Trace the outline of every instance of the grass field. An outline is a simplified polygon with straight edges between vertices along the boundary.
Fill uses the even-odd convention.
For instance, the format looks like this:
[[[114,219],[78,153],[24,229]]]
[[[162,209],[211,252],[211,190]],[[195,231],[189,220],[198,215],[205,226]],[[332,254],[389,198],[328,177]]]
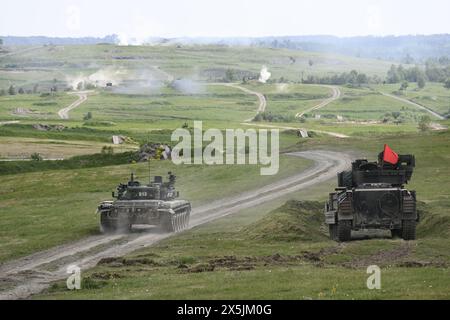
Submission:
[[[289,201],[277,209],[271,211],[278,202],[267,207],[260,206],[183,233],[164,241],[153,247],[138,251],[123,258],[103,263],[83,274],[84,290],[68,291],[63,282],[57,284],[36,299],[114,299],[118,297],[132,299],[185,299],[189,297],[201,299],[448,299],[450,256],[448,250],[450,243],[450,200],[444,186],[450,184],[447,164],[449,160],[448,139],[450,135],[446,132],[426,135],[408,134],[386,137],[366,137],[352,141],[343,139],[331,146],[329,138],[309,141],[297,147],[302,149],[327,147],[333,149],[356,150],[373,158],[386,141],[397,151],[414,153],[417,158],[417,165],[412,181],[408,188],[417,190],[422,218],[418,231],[418,240],[413,243],[391,238],[382,232],[375,238],[341,244],[328,240],[321,213],[322,203],[332,186],[327,182],[311,190],[302,191],[285,198],[304,201]],[[380,265],[382,272],[382,290],[368,290],[366,286],[367,275],[366,269],[369,264]],[[367,237],[363,232],[359,237]]]
[[[74,119],[82,119],[83,114],[91,110],[94,118],[99,120],[126,121],[147,120],[151,121],[169,119],[176,119],[180,122],[188,120],[201,120],[205,121],[209,120],[224,121],[240,121],[253,116],[257,107],[256,98],[242,93],[236,89],[219,86],[210,86],[202,85],[203,92],[194,94],[184,94],[172,89],[165,88],[164,92],[146,95],[113,94],[105,93],[90,97],[87,102],[83,104],[72,113]]]
[[[411,88],[408,88],[404,94],[400,97],[408,99],[421,105],[425,106],[434,111],[441,114],[447,114],[450,110],[450,90],[445,88],[442,83],[426,83],[425,88],[421,89],[414,87],[414,84],[411,84]],[[389,85],[385,85],[377,87],[378,90],[390,93],[396,92],[399,88],[399,84],[393,84]]]
[[[99,153],[103,147],[110,147],[117,152],[124,152],[137,149],[137,146],[128,144],[122,145],[115,145],[111,143],[105,143],[89,141],[80,141],[72,140],[70,141],[46,139],[27,138],[17,137],[0,137],[0,159],[24,159],[29,158],[31,154],[38,153],[45,159],[60,159],[69,158],[73,156]]]
[[[399,113],[396,118],[406,122],[417,122],[426,112],[408,104],[390,98],[368,88],[341,88],[342,95],[340,99],[331,103],[315,113],[325,117],[331,117],[339,115],[348,120],[372,120],[381,121],[385,119],[392,122],[396,120],[392,113]]]
[[[12,120],[10,119],[19,120],[27,119],[38,120],[46,120],[59,119],[57,112],[62,108],[66,107],[78,98],[75,96],[64,93],[58,93],[56,94],[41,95],[39,94],[19,94],[11,96],[10,95],[0,96],[0,118],[3,120]]]
[[[449,298],[450,199],[447,190],[450,183],[450,137],[448,130],[423,132],[418,129],[418,121],[425,111],[381,94],[397,91],[400,84],[356,87],[339,86],[341,97],[321,109],[309,112],[305,120],[295,119],[296,114],[316,105],[333,94],[329,87],[299,84],[301,78],[310,75],[328,75],[355,70],[384,78],[392,62],[280,49],[214,46],[127,46],[97,45],[93,46],[48,46],[0,59],[0,90],[11,86],[31,91],[37,83],[39,94],[0,95],[0,158],[27,157],[35,151],[47,158],[82,156],[59,163],[0,163],[2,182],[0,186],[0,263],[98,233],[98,218],[94,213],[99,201],[110,198],[111,192],[119,182],[125,182],[133,169],[140,179],[148,179],[147,164],[124,164],[128,157],[119,153],[134,149],[142,142],[170,143],[171,131],[186,124],[192,129],[194,120],[202,120],[204,129],[247,128],[268,125],[283,128],[303,128],[313,132],[310,139],[300,139],[295,130],[286,130],[280,135],[282,152],[313,149],[341,150],[373,159],[387,142],[397,153],[415,153],[417,166],[408,188],[416,190],[423,219],[419,226],[417,241],[409,242],[382,236],[339,245],[329,240],[322,219],[323,202],[335,186],[335,181],[328,181],[182,233],[111,263],[100,264],[91,270],[83,270],[83,290],[68,292],[61,281],[37,298],[85,298],[89,299],[130,298],[158,299],[203,298],[241,299],[245,298],[336,299]],[[177,185],[183,198],[189,199],[195,206],[240,193],[292,175],[311,165],[309,161],[281,155],[280,172],[275,176],[259,176],[259,166],[176,166],[168,161],[152,161],[151,173],[164,175],[171,170],[179,177]],[[435,83],[429,83],[419,91],[411,83],[404,97],[443,114],[449,111],[450,91]],[[69,113],[70,119],[60,120],[57,112],[79,98],[62,90],[89,76],[98,80],[98,86],[85,102]],[[254,116],[260,103],[256,96],[219,83],[226,77],[229,70],[235,84],[264,95],[267,101],[266,112],[281,116],[279,122],[242,122]],[[378,264],[382,269],[382,290],[366,290],[367,264]],[[131,143],[115,147],[114,160],[93,155],[110,144],[112,135],[123,135],[131,138]],[[267,66],[274,81],[282,77],[291,83],[260,83],[253,80],[242,83],[242,76],[257,77],[263,65]],[[64,130],[36,130],[35,124],[62,125]],[[330,137],[326,132],[345,134],[347,138]],[[58,93],[46,94],[55,83],[58,87]],[[113,88],[104,88],[104,81],[113,81]],[[82,120],[89,111],[93,114],[91,121]],[[449,119],[437,123],[450,126]],[[14,120],[20,123],[2,124]]]
[[[217,76],[222,77],[227,69],[259,73],[262,65],[267,65],[274,78],[282,77],[297,81],[301,79],[301,73],[323,75],[332,72],[340,73],[354,69],[373,75],[384,76],[392,63],[385,61],[348,57],[344,56],[305,52],[298,50],[239,47],[213,46],[131,46],[94,45],[90,46],[51,46],[2,58],[0,67],[6,67],[5,72],[8,80],[13,76],[16,84],[30,83],[33,79],[64,80],[67,76],[76,77],[81,73],[91,74],[108,67],[121,68],[122,73],[128,74],[132,77],[150,75],[157,79],[167,79],[167,72],[175,77],[191,77],[195,75],[201,79],[208,80]],[[18,73],[10,74],[15,65],[19,67]],[[0,82],[0,88],[7,85],[9,81]],[[313,66],[309,65],[309,60],[313,60]],[[161,72],[159,68],[166,72]]]
[[[1,234],[0,261],[10,259],[83,237],[98,233],[98,218],[95,211],[100,201],[111,198],[111,193],[119,182],[126,182],[131,171],[135,171],[139,179],[148,180],[147,164],[131,164],[126,165],[97,168],[38,172],[3,176],[0,188],[0,213],[2,220],[0,227]],[[309,165],[309,161],[285,156],[280,157],[280,172],[274,176],[259,176],[259,166],[203,166],[195,165],[177,166],[168,161],[153,162],[151,166],[152,175],[165,175],[169,171],[175,172],[179,178],[178,185],[181,195],[192,202],[194,206],[219,198],[235,195],[247,190],[252,189],[291,175],[302,170]]]

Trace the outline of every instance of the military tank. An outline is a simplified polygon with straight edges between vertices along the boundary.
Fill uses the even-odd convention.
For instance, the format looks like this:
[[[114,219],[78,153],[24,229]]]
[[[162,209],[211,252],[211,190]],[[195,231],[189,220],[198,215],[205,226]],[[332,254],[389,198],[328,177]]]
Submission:
[[[189,201],[177,199],[180,193],[175,189],[176,176],[169,172],[168,182],[164,182],[162,176],[156,176],[147,184],[142,184],[134,178],[133,172],[129,181],[125,184],[120,183],[117,187],[117,193],[112,192],[112,196],[116,200],[108,201],[103,201],[98,207],[97,211],[100,216],[100,230],[105,233],[130,231],[133,224],[138,224],[157,225],[163,228],[167,232],[175,232],[180,231],[188,227],[191,209],[191,205]]]
[[[329,228],[330,238],[339,242],[351,240],[351,231],[369,229],[389,229],[393,237],[400,237],[406,240],[414,240],[416,236],[416,225],[419,219],[416,207],[416,192],[407,190],[404,186],[411,178],[415,164],[415,159],[413,155],[398,155],[385,145],[385,150],[379,154],[378,161],[370,162],[366,159],[358,159],[352,163],[352,170],[338,173],[338,186],[335,191],[329,194],[329,198],[325,205],[325,221]]]

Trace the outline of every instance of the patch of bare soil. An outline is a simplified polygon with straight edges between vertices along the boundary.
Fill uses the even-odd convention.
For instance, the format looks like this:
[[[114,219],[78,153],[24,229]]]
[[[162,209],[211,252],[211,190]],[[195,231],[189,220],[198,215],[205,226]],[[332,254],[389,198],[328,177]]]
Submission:
[[[447,263],[438,261],[421,261],[413,260],[410,260],[399,263],[395,265],[399,267],[412,268],[431,267],[436,267],[447,268],[450,266]]]
[[[63,131],[66,127],[62,125],[57,125],[39,124],[35,124],[34,123],[33,128],[39,131]]]
[[[49,113],[42,112],[32,109],[30,109],[18,107],[19,108],[15,108],[12,112],[13,115],[36,115],[51,114]]]
[[[243,256],[245,257],[230,256],[216,257],[205,263],[201,263],[190,266],[180,266],[183,272],[191,273],[206,272],[221,270],[234,271],[240,271],[253,270],[258,266],[281,265],[287,265],[303,260],[303,256],[281,255],[277,253],[269,256]]]
[[[155,261],[155,260],[147,258],[130,258],[130,259],[119,257],[105,257],[107,258],[103,258],[96,264],[99,265],[106,265],[110,267],[120,267],[127,266],[144,265],[157,266],[161,266],[161,263]]]
[[[107,272],[97,272],[90,275],[90,278],[94,279],[103,280],[107,280],[123,278],[125,276],[121,274],[113,272],[109,272],[105,271]]]
[[[433,122],[432,124],[431,122],[429,126],[431,130],[436,131],[447,130],[448,128],[447,126],[441,125],[443,124]]]
[[[356,257],[350,261],[342,263],[343,267],[354,268],[366,267],[370,265],[379,265],[377,266],[386,265],[391,265],[398,264],[404,261],[404,259],[410,255],[412,248],[411,249],[412,244],[408,243],[404,243],[394,249],[390,250],[381,250],[371,255],[362,257]]]
[[[183,272],[191,273],[208,272],[221,270],[232,271],[245,271],[252,270],[259,266],[263,267],[272,266],[293,266],[302,264],[306,262],[319,266],[323,266],[322,258],[327,255],[338,253],[341,249],[341,245],[329,248],[324,248],[317,252],[305,251],[298,255],[283,255],[276,253],[272,255],[260,256],[243,256],[245,257],[230,256],[216,257],[207,261],[206,263],[200,263],[190,266],[182,264],[177,267]]]
[[[335,246],[331,247],[323,248],[316,252],[310,251],[303,251],[302,254],[303,258],[307,260],[316,264],[316,266],[322,266],[324,265],[323,258],[330,255],[337,254],[338,254],[345,248],[346,244],[344,243],[339,243]]]

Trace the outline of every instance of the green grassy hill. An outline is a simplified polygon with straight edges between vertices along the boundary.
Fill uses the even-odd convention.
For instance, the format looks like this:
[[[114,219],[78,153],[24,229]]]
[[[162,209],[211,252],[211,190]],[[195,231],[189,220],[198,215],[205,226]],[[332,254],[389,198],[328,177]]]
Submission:
[[[310,190],[301,191],[275,202],[280,206],[272,211],[273,205],[256,207],[182,233],[161,242],[153,247],[143,249],[119,259],[108,259],[100,262],[96,267],[84,274],[83,290],[67,291],[63,282],[59,282],[36,299],[114,299],[118,298],[137,299],[184,299],[190,297],[201,299],[448,299],[450,255],[448,251],[450,223],[449,200],[445,186],[449,185],[448,158],[450,153],[448,144],[449,132],[425,135],[407,134],[401,136],[367,137],[334,141],[329,138],[310,140],[296,147],[301,149],[316,148],[355,150],[373,159],[384,143],[388,143],[399,153],[414,153],[417,158],[417,165],[409,188],[417,190],[421,220],[418,229],[418,240],[411,242],[391,238],[388,234],[382,232],[370,235],[359,233],[359,240],[341,244],[329,240],[321,214],[324,201],[336,182],[324,183]],[[367,275],[366,267],[375,264],[381,267],[382,273],[382,290],[368,290],[366,286]],[[314,201],[297,201],[308,199]]]
[[[157,299],[194,297],[231,299],[242,298],[342,299],[355,298],[449,298],[449,237],[450,201],[447,190],[450,184],[448,130],[421,132],[417,123],[425,113],[420,109],[381,94],[397,91],[400,85],[339,86],[341,97],[320,109],[308,112],[304,119],[295,118],[296,114],[318,105],[332,94],[330,87],[300,84],[300,80],[308,75],[328,75],[355,70],[384,78],[391,62],[281,49],[217,46],[179,46],[172,45],[138,46],[92,45],[88,46],[50,46],[2,58],[0,62],[0,90],[11,86],[31,90],[37,85],[35,93],[0,96],[0,156],[10,157],[17,153],[25,155],[35,152],[52,155],[59,150],[67,157],[81,155],[61,162],[0,162],[1,183],[0,188],[0,258],[2,262],[98,233],[98,218],[94,212],[99,201],[110,198],[110,193],[118,183],[126,181],[130,170],[135,170],[139,178],[147,179],[147,164],[131,165],[123,152],[135,149],[141,142],[169,142],[171,131],[186,124],[192,128],[194,120],[204,120],[203,129],[280,127],[283,131],[280,143],[283,151],[318,149],[342,150],[374,159],[386,142],[398,153],[416,154],[417,166],[408,188],[416,189],[423,218],[418,230],[419,240],[410,243],[384,237],[356,241],[341,245],[329,240],[321,215],[324,200],[335,185],[335,181],[329,181],[174,236],[154,246],[115,260],[104,261],[94,268],[83,273],[83,291],[67,292],[62,282],[37,298],[146,298]],[[175,166],[171,162],[155,161],[151,168],[153,175],[174,171],[179,178],[178,183],[182,196],[197,205],[240,193],[292,175],[312,165],[309,161],[282,155],[278,176],[260,176],[258,166]],[[450,91],[435,83],[429,83],[419,91],[413,83],[402,96],[441,113],[449,112]],[[98,86],[79,107],[71,111],[69,120],[58,119],[58,111],[78,99],[62,90],[93,74],[99,79]],[[214,84],[225,79],[248,89],[263,94],[267,102],[266,112],[272,115],[272,121],[242,122],[254,116],[259,105],[258,98],[235,87]],[[383,269],[383,290],[367,291],[365,266],[378,263]],[[117,134],[131,138],[131,142],[117,147],[113,157],[95,154]],[[254,80],[242,82],[244,76],[257,77],[263,65],[267,66],[274,82],[263,84]],[[61,130],[37,130],[35,124],[57,125]],[[306,128],[312,138],[300,139],[295,128]],[[443,129],[450,124],[449,120],[436,122]],[[113,88],[104,88],[104,81],[113,81]],[[47,94],[51,87],[56,85],[59,92]],[[330,134],[343,133],[348,138],[338,138]],[[182,77],[178,86],[171,81]],[[92,120],[83,119],[90,111]],[[20,123],[4,124],[13,120]]]

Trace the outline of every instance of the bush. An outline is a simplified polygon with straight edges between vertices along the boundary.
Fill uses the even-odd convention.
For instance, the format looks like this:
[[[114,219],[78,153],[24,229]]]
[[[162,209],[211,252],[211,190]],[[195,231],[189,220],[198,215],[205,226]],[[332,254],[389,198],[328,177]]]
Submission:
[[[270,112],[261,112],[263,113],[259,113],[254,117],[253,121],[256,122],[264,121],[273,122],[293,122],[297,120],[294,116],[281,114],[277,114]]]
[[[446,79],[445,84],[444,82],[444,86],[446,89],[450,89],[450,78]]]
[[[90,120],[91,118],[92,120],[92,114],[93,113],[89,112],[83,116],[83,120],[86,121]]]
[[[41,102],[34,102],[33,105],[38,106],[53,106],[57,105],[57,102],[53,101],[45,101]]]
[[[33,161],[42,161],[43,159],[43,157],[38,153],[33,153],[32,155],[31,153],[30,159]]]
[[[112,146],[103,146],[101,150],[101,154],[106,155],[112,155],[114,152],[114,150]]]
[[[14,95],[16,94],[16,90],[14,86],[12,85],[11,85],[8,90],[8,94],[10,95]]]
[[[102,127],[109,127],[116,126],[116,123],[109,121],[94,121],[90,120],[83,123],[83,126]]]
[[[431,122],[431,120],[429,116],[425,115],[420,118],[419,124],[418,126],[421,131],[424,132],[429,130]]]

